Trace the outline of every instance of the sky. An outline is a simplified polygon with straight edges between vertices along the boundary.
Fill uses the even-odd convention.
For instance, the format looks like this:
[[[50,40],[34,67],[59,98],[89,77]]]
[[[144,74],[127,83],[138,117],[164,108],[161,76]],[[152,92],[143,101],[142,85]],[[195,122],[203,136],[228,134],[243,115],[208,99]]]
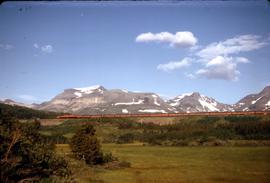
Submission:
[[[108,89],[126,89],[130,91],[154,92],[165,98],[171,98],[186,92],[197,92],[214,98],[220,102],[231,104],[235,103],[247,94],[260,92],[265,86],[270,85],[270,22],[270,3],[262,0],[245,2],[237,1],[193,2],[118,2],[4,2],[0,7],[0,99],[7,98],[26,103],[39,103],[49,100],[67,88],[85,87],[95,85],[101,85]]]

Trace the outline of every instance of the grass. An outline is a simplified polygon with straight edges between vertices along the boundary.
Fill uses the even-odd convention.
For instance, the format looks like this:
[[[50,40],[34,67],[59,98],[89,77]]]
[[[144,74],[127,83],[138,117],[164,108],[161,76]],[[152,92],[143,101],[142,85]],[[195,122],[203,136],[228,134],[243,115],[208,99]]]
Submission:
[[[57,152],[67,158],[71,163],[71,168],[74,172],[74,176],[78,182],[94,182],[117,183],[185,183],[228,182],[236,182],[251,183],[258,182],[262,183],[270,182],[270,147],[171,147],[149,146],[142,146],[142,144],[136,143],[134,144],[104,144],[102,149],[106,152],[111,152],[121,160],[127,161],[131,163],[131,168],[127,168],[112,170],[105,169],[102,167],[90,167],[79,161],[73,159],[68,156],[70,152],[68,145],[57,145]]]

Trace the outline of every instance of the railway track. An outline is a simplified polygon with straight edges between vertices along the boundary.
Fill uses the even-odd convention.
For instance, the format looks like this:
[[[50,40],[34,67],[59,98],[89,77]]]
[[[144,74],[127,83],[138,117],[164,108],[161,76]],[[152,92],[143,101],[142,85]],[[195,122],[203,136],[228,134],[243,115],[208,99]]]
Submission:
[[[243,115],[262,115],[267,116],[265,115],[270,115],[270,111],[251,111],[247,112],[204,112],[182,113],[165,113],[145,114],[108,114],[88,115],[71,115],[73,114],[67,115],[63,115],[56,117],[59,119],[74,119],[93,118],[119,118],[138,117],[172,117],[191,116],[231,116],[236,115],[234,116]]]

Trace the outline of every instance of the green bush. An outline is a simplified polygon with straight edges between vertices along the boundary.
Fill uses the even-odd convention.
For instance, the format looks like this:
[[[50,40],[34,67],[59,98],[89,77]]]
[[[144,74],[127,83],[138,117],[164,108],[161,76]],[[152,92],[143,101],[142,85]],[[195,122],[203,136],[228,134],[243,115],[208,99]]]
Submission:
[[[80,160],[84,160],[87,164],[94,165],[103,163],[102,156],[101,146],[95,134],[95,130],[93,126],[91,125],[83,125],[75,134],[71,139],[70,146],[73,153],[76,158]]]
[[[116,143],[122,144],[125,143],[130,143],[134,142],[135,138],[134,134],[132,133],[125,133],[127,134],[120,135],[118,138]]]
[[[48,178],[52,176],[62,177],[66,177],[70,175],[67,161],[55,155],[54,150],[54,144],[46,144],[43,136],[38,133],[40,126],[38,121],[31,123],[20,123],[15,119],[11,117],[7,114],[8,115],[0,115],[0,142],[1,140],[0,149],[0,182],[11,182],[9,183],[24,181],[33,182],[37,182]]]

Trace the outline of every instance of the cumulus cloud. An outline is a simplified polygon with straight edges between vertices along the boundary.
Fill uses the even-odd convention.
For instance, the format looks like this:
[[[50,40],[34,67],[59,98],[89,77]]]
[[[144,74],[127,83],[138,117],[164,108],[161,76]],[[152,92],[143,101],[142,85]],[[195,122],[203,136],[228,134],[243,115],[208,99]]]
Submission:
[[[204,48],[197,52],[197,56],[198,56],[205,59],[211,59],[215,57],[220,55],[222,56],[226,56],[234,54],[237,54],[241,52],[246,52],[259,49],[260,48],[268,44],[267,42],[261,41],[260,40],[261,37],[256,35],[242,35],[229,39],[219,42],[215,42],[210,44]]]
[[[153,42],[170,43],[168,44],[172,47],[184,47],[195,46],[198,41],[196,37],[194,36],[192,32],[185,31],[183,32],[177,32],[174,34],[173,34],[169,32],[151,33],[151,32],[139,34],[136,38],[136,42]]]
[[[9,50],[13,48],[15,46],[8,44],[0,44],[0,48],[5,50]]]
[[[193,61],[189,58],[185,58],[180,61],[174,61],[164,64],[159,64],[157,67],[158,70],[162,70],[167,72],[177,69],[179,69],[187,67],[191,65],[191,61]]]
[[[203,77],[209,79],[220,79],[233,81],[237,81],[239,78],[240,72],[238,68],[238,64],[245,64],[251,62],[247,58],[238,56],[236,55],[242,52],[248,52],[259,49],[269,44],[270,43],[266,41],[262,41],[260,36],[256,35],[241,35],[225,40],[226,41],[215,42],[210,44],[194,53],[198,57],[198,61],[204,66],[194,74],[199,77]]]
[[[53,51],[53,47],[50,45],[43,45],[45,46],[41,46],[41,51],[45,53],[52,53]]]
[[[191,65],[191,61],[194,63],[201,64],[201,67],[196,71],[192,73],[185,74],[186,77],[192,79],[200,78],[215,79],[219,79],[233,81],[238,81],[240,73],[239,68],[238,68],[240,64],[246,64],[250,62],[248,58],[243,57],[238,55],[241,53],[257,50],[269,44],[269,36],[263,39],[261,36],[249,34],[241,35],[236,36],[222,41],[216,42],[211,43],[205,46],[197,45],[198,39],[190,32],[177,32],[174,34],[167,32],[153,33],[149,32],[140,34],[136,37],[136,42],[147,42],[168,43],[172,47],[189,46],[189,56],[180,61],[174,61],[164,64],[159,64],[157,67],[158,70],[162,70],[168,72],[177,69],[185,68]]]
[[[185,74],[186,77],[190,79],[196,79],[196,76],[194,74],[190,73],[189,74]]]
[[[206,63],[204,68],[198,70],[196,73],[199,77],[203,77],[209,79],[220,79],[233,81],[237,81],[239,77],[240,73],[240,72],[237,68],[238,64],[241,63],[248,63],[248,59],[247,59],[243,57],[239,57],[233,58],[235,57],[229,57],[217,56]]]

